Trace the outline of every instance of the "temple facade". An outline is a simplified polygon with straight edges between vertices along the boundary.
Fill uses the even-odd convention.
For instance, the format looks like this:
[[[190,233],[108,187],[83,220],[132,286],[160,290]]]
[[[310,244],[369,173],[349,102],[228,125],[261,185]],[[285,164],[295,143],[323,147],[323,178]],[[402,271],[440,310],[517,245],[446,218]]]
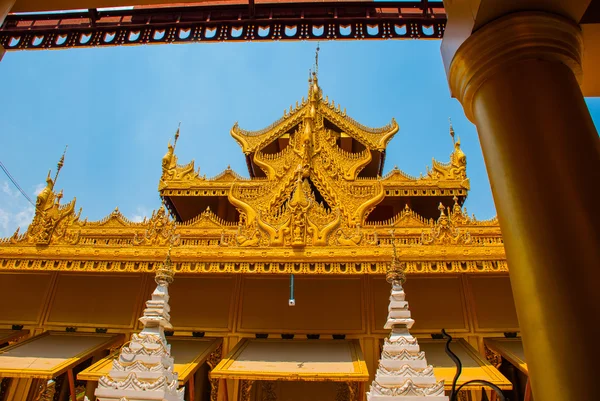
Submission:
[[[513,354],[523,355],[502,237],[497,219],[478,220],[463,208],[470,186],[466,171],[467,159],[452,128],[448,162],[433,161],[425,176],[413,177],[395,167],[384,175],[385,149],[399,129],[395,120],[381,128],[367,128],[348,116],[345,109],[323,95],[316,73],[309,80],[308,95],[285,112],[282,118],[261,131],[247,131],[236,125],[230,130],[247,160],[247,178],[229,168],[213,178],[201,176],[193,161],[181,165],[176,155],[179,129],[164,155],[158,189],[164,204],[142,222],[131,222],[116,209],[101,221],[83,220],[74,200],[65,203],[49,173],[46,187],[38,196],[35,216],[28,228],[0,241],[0,347],[0,400],[45,400],[118,399],[132,369],[142,369],[136,388],[153,389],[148,383],[164,374],[164,399],[219,401],[386,400],[401,393],[384,387],[408,383],[393,378],[401,367],[416,389],[404,395],[438,401],[450,392],[456,366],[445,353],[440,331],[445,328],[455,339],[452,346],[464,365],[458,384],[475,379],[489,380],[516,400],[528,396],[527,370],[513,359],[503,344],[510,342]],[[468,385],[459,394],[459,400],[494,399],[495,394],[483,391],[481,385]],[[169,286],[153,277],[165,264],[166,253],[177,279]],[[386,280],[386,274],[399,263],[408,281]],[[406,366],[396,362],[404,357],[416,359]]]

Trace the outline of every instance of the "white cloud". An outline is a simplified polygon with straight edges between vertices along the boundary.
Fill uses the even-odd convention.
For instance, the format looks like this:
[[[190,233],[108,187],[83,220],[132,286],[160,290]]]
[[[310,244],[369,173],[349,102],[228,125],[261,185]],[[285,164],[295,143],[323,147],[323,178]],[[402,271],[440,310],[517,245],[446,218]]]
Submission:
[[[135,213],[129,217],[127,218],[130,220],[134,222],[141,222],[145,219],[143,218],[149,217],[149,214],[148,209],[142,206],[138,206]]]
[[[4,210],[2,209],[0,209],[0,230],[4,231],[8,229],[10,222],[10,214]]]
[[[44,183],[37,184],[34,190],[34,194],[37,196],[39,195],[46,186]]]
[[[9,196],[13,197],[18,194],[17,190],[13,191],[8,182],[6,181],[4,181],[2,185],[2,192],[8,195]]]
[[[22,229],[26,228],[30,224],[33,219],[34,215],[34,206],[30,206],[25,209],[20,211],[14,215],[14,221],[16,222],[17,226],[22,228]]]
[[[19,226],[22,234],[31,222],[33,218],[35,209],[17,189],[13,187],[11,183],[6,179],[0,182],[0,238],[11,237]],[[43,184],[38,184],[32,192],[37,192],[39,188],[43,189]]]

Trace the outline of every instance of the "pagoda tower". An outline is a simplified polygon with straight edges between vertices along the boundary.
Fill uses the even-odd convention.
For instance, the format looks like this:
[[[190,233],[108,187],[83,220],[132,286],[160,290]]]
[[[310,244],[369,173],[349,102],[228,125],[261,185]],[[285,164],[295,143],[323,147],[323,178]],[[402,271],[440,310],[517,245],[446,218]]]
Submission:
[[[386,275],[386,281],[392,285],[387,321],[384,328],[392,330],[389,337],[385,339],[378,369],[375,378],[367,395],[367,401],[417,401],[425,399],[429,401],[448,401],[448,397],[444,395],[444,381],[437,381],[434,375],[433,366],[428,365],[425,354],[420,348],[417,339],[410,334],[409,330],[415,322],[411,317],[408,303],[405,299],[405,293],[402,285],[406,281],[405,268],[397,259],[395,245],[394,246],[394,254],[390,268]]]
[[[184,388],[178,389],[178,376],[174,369],[174,360],[171,356],[170,347],[165,337],[164,330],[171,329],[168,287],[173,281],[174,275],[169,249],[165,262],[156,272],[155,279],[157,285],[151,297],[147,302],[143,315],[139,320],[145,326],[139,334],[133,334],[130,341],[122,347],[118,358],[113,361],[113,365],[108,377],[104,376],[100,378],[95,394],[99,401],[123,400],[132,401],[174,401],[183,400],[184,394]]]

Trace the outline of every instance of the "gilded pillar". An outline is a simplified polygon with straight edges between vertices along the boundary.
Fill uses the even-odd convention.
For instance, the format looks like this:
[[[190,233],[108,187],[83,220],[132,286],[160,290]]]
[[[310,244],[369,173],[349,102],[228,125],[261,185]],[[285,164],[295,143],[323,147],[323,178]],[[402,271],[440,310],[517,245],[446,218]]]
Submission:
[[[594,317],[600,316],[600,291],[597,287],[600,277],[600,216],[596,186],[600,181],[600,142],[578,83],[581,78],[582,37],[579,27],[567,19],[547,13],[523,12],[504,16],[480,28],[459,47],[450,66],[449,79],[452,92],[463,105],[466,115],[477,127],[505,244],[511,280],[535,401],[597,399],[597,362],[600,357],[597,341],[600,331]]]
[[[15,2],[15,0],[0,0],[0,25],[3,23],[5,18],[8,14],[13,6]],[[0,60],[1,62],[3,56],[4,56],[5,51],[4,47],[0,44]]]

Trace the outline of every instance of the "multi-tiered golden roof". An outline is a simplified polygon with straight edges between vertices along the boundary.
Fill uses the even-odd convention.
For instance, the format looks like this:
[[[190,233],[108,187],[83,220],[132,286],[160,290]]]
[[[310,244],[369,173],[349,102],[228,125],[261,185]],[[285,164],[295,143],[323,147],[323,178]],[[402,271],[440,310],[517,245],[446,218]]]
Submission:
[[[64,206],[60,205],[61,193],[55,194],[53,180],[48,176],[47,186],[38,197],[36,214],[27,232],[3,240],[1,251],[4,266],[14,266],[16,254],[31,266],[47,266],[64,266],[66,258],[80,270],[117,268],[129,271],[141,256],[148,269],[165,254],[155,249],[167,245],[170,224],[178,224],[181,237],[174,251],[181,271],[315,273],[384,273],[394,230],[400,254],[407,262],[407,272],[506,270],[504,251],[497,220],[480,221],[468,216],[462,206],[469,190],[469,180],[466,175],[466,158],[457,139],[448,163],[434,161],[426,176],[412,177],[395,167],[382,177],[386,146],[400,128],[395,120],[381,128],[367,128],[349,117],[341,107],[324,96],[314,72],[309,82],[308,97],[286,111],[280,120],[260,131],[245,131],[235,124],[230,133],[245,153],[250,178],[246,178],[228,168],[214,178],[201,177],[193,162],[180,166],[174,153],[180,130],[163,158],[159,192],[176,222],[169,220],[163,206],[141,223],[131,222],[117,210],[98,222],[83,221],[75,210],[75,200]],[[54,245],[63,248],[59,255],[52,251]]]

